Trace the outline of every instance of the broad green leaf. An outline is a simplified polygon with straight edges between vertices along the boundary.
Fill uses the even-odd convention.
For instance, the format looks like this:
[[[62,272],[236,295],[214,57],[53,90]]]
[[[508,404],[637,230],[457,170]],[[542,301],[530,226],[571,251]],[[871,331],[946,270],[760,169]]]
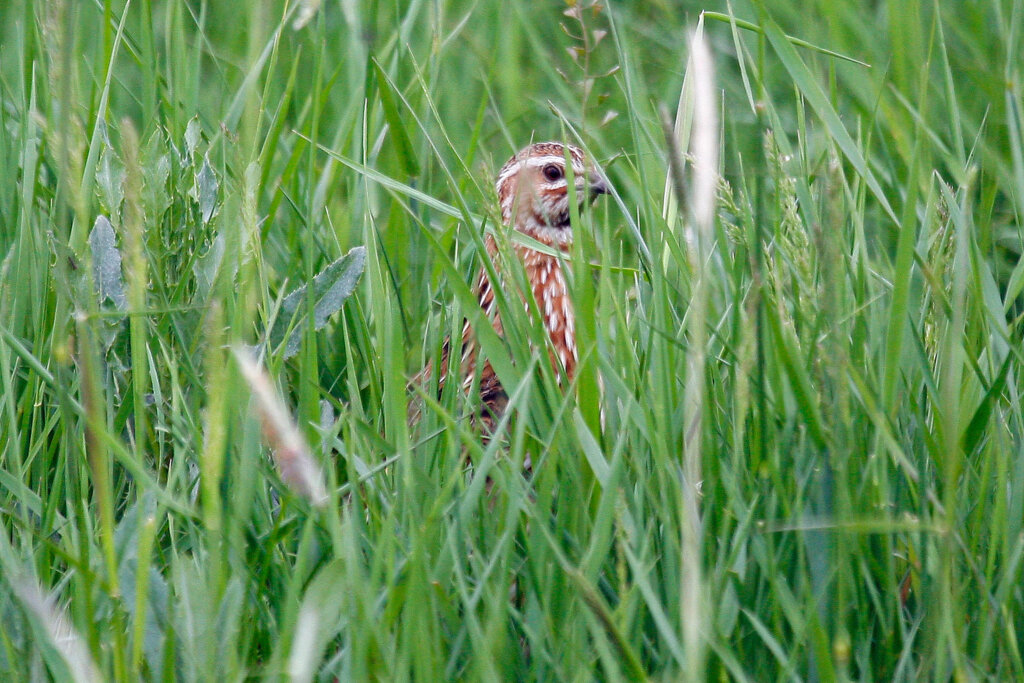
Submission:
[[[347,299],[352,293],[365,267],[366,252],[365,247],[356,247],[349,251],[346,255],[330,264],[313,278],[314,315],[314,330],[321,330],[329,317],[339,311]],[[307,287],[305,283],[288,294],[283,301],[280,312],[269,336],[270,345],[275,348],[288,336],[283,355],[286,359],[292,357],[299,351],[306,324],[304,303]]]

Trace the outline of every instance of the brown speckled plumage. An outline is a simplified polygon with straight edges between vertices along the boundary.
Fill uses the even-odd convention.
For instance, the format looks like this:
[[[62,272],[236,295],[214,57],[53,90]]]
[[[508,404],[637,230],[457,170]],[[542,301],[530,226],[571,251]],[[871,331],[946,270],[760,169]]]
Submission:
[[[553,249],[568,252],[573,241],[566,167],[566,149],[572,166],[576,198],[581,206],[600,194],[609,192],[607,182],[593,164],[588,163],[580,149],[557,142],[532,144],[514,155],[499,171],[495,184],[504,223]],[[573,377],[578,359],[575,335],[575,319],[560,258],[515,243],[513,249],[522,262],[546,330],[552,342],[551,357],[556,370],[563,368],[569,380]],[[480,392],[483,406],[481,416],[485,431],[489,431],[505,409],[507,397],[490,363],[486,362],[480,373]],[[503,335],[503,325],[495,304],[493,288],[485,269],[481,269],[473,289],[498,335]],[[463,328],[460,369],[464,387],[468,389],[475,375],[478,350],[473,330],[467,321]],[[450,343],[445,341],[439,381],[446,380]],[[497,263],[498,248],[490,234],[484,240],[489,256]]]

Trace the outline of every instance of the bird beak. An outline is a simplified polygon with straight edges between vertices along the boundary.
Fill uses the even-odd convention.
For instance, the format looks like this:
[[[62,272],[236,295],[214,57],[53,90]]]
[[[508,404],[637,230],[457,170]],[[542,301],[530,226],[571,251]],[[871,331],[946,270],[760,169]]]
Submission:
[[[590,176],[590,191],[592,198],[602,194],[610,194],[610,185],[605,177],[597,171]]]

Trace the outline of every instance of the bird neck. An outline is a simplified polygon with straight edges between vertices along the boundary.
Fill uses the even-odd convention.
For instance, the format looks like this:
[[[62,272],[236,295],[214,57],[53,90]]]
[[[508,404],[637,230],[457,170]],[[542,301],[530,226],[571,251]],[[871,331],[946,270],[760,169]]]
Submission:
[[[562,259],[518,244],[513,247],[522,263],[538,309],[542,317],[544,327],[552,342],[552,361],[556,368],[561,364],[569,378],[573,377],[577,359],[574,313],[569,295]],[[493,310],[493,292],[485,269],[481,270],[477,293],[483,307],[491,313],[494,326],[500,335],[503,329],[496,310]],[[491,259],[497,264],[497,245],[489,234],[484,242]]]

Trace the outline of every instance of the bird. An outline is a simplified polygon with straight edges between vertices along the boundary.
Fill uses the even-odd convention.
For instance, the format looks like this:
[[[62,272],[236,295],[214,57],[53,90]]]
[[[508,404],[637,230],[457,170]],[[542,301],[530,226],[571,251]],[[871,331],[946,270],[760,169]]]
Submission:
[[[599,196],[610,192],[609,181],[579,147],[558,142],[541,142],[528,145],[512,156],[498,172],[495,184],[503,224],[565,255],[573,244],[569,184],[570,178],[574,185],[576,201],[581,209]],[[578,360],[575,317],[563,267],[563,259],[514,241],[512,249],[523,265],[531,294],[542,317],[543,327],[551,341],[551,361],[556,372],[563,372],[568,380],[572,381]],[[504,412],[509,398],[489,361],[478,371],[481,408],[478,418],[485,434],[490,434]],[[462,330],[459,369],[464,390],[470,389],[476,376],[479,350],[473,329],[467,319]],[[495,299],[495,287],[483,266],[475,279],[474,292],[481,308],[499,336],[503,336],[503,325]],[[446,339],[442,348],[439,387],[447,380],[451,339]],[[483,239],[486,250],[501,277],[498,246],[492,234]],[[421,374],[429,376],[430,365]]]

